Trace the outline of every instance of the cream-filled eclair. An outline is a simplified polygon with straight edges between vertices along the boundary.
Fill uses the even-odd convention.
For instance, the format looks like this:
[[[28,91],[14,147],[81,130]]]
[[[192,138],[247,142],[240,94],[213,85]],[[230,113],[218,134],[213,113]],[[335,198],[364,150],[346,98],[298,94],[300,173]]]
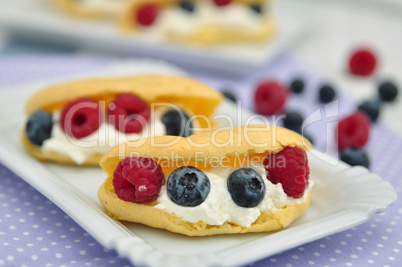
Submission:
[[[223,129],[200,133],[187,137],[160,136],[121,144],[105,154],[100,163],[107,175],[107,179],[98,191],[98,196],[107,213],[114,218],[143,224],[190,236],[200,236],[221,234],[274,231],[287,226],[304,212],[309,205],[313,182],[309,178],[309,169],[306,149],[311,148],[311,144],[300,135],[284,128],[260,125]]]
[[[273,36],[276,30],[275,21],[270,11],[271,1],[261,0],[192,0],[188,1],[170,0],[140,0],[133,1],[122,17],[121,22],[122,29],[128,32],[141,32],[153,38],[170,40],[175,42],[207,44],[214,44],[240,42],[252,42],[265,40]]]
[[[153,136],[163,135],[188,136],[202,129],[210,129],[216,126],[211,118],[214,110],[223,99],[221,94],[200,83],[189,78],[158,75],[142,75],[144,76],[109,78],[103,78],[74,81],[51,86],[40,91],[29,99],[26,105],[27,122],[22,135],[22,140],[28,152],[39,160],[82,165],[98,165],[102,155],[115,146],[128,141]]]

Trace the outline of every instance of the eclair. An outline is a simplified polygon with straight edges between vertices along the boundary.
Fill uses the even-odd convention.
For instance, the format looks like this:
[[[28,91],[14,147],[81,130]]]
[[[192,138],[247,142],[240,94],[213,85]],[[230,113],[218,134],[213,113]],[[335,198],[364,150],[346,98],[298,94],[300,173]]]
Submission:
[[[49,161],[68,164],[99,166],[99,161],[103,154],[115,146],[128,141],[158,135],[188,136],[202,130],[210,130],[217,127],[212,118],[215,109],[223,99],[222,95],[203,84],[189,78],[176,76],[150,75],[110,78],[102,78],[72,81],[51,86],[40,91],[31,97],[27,102],[25,112],[27,117],[27,121],[22,132],[22,141],[29,153],[36,158],[42,161]]]
[[[161,136],[124,143],[116,147],[104,155],[99,163],[108,176],[99,189],[98,197],[108,215],[119,220],[138,223],[190,236],[201,236],[255,232],[267,232],[277,230],[287,226],[300,216],[309,206],[313,181],[308,178],[310,172],[306,151],[313,146],[298,133],[279,127],[260,125],[254,125],[235,128],[217,129],[213,131],[195,134],[188,137]]]
[[[274,35],[276,28],[276,23],[270,9],[271,1],[259,0],[195,0],[189,1],[167,0],[140,0],[133,1],[123,14],[121,20],[121,28],[126,32],[133,32],[142,33],[153,38],[182,43],[207,44],[216,44],[240,42],[251,42],[262,41],[268,39]]]

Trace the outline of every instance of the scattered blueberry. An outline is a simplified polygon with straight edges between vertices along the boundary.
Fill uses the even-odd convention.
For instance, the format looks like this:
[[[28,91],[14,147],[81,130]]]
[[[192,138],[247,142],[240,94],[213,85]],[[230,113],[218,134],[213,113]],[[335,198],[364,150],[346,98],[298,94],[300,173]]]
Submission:
[[[50,113],[45,111],[38,111],[34,113],[33,113],[28,120],[25,131],[26,133],[27,138],[34,144],[40,146],[44,143],[43,142],[51,137],[52,125],[53,127],[52,117]]]
[[[378,118],[380,111],[380,102],[378,101],[364,101],[358,106],[358,110],[359,110],[365,113],[369,117],[372,122],[376,122]]]
[[[358,148],[347,148],[341,152],[340,159],[345,162],[353,166],[359,165],[364,167],[369,168],[369,159],[366,153],[362,149]]]
[[[236,97],[232,92],[228,91],[222,91],[222,93],[225,97],[226,98],[229,100],[230,100],[236,103],[237,102],[237,98]]]
[[[254,170],[250,168],[243,168],[235,171],[230,174],[227,181],[228,190],[233,200],[238,206],[245,207],[255,207],[261,202],[264,197],[265,191],[265,185],[261,176]]]
[[[162,122],[166,127],[166,135],[170,135],[177,136],[187,137],[192,134],[192,129],[193,127],[189,117],[186,113],[181,110],[179,111],[175,109],[169,111],[164,114],[162,118]]]
[[[301,127],[303,123],[303,116],[299,113],[294,111],[290,111],[285,113],[284,123],[284,127],[293,131],[299,132]]]
[[[393,102],[396,97],[398,93],[398,89],[394,83],[387,81],[380,83],[378,90],[379,90],[379,96],[382,101],[387,102]]]
[[[170,199],[175,203],[182,206],[190,207],[194,207],[199,205],[204,202],[208,195],[210,191],[210,182],[208,177],[199,169],[195,167],[189,166],[185,166],[177,169],[170,174],[167,181],[167,192]]]
[[[258,14],[262,14],[264,10],[262,6],[258,4],[251,4],[250,7],[254,12]]]
[[[195,10],[195,4],[191,1],[181,1],[179,4],[182,9],[190,13],[193,13]]]
[[[302,134],[304,138],[305,138],[309,141],[310,141],[311,144],[314,145],[314,140],[311,135],[308,134],[303,132]]]
[[[304,81],[300,79],[296,79],[292,81],[290,85],[290,88],[293,93],[299,94],[303,92],[304,88]]]
[[[332,86],[326,84],[322,86],[321,87],[319,91],[319,99],[321,103],[328,103],[334,100],[336,95],[336,93]]]

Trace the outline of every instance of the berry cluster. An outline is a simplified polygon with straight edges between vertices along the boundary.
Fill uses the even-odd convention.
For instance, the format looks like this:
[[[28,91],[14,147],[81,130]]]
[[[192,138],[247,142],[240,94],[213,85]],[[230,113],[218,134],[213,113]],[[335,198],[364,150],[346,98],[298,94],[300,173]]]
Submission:
[[[159,5],[153,4],[144,4],[137,9],[135,16],[135,21],[140,25],[145,27],[153,25],[156,21],[159,15],[160,9]],[[186,13],[191,14],[197,11],[197,7],[195,1],[180,1],[177,6]],[[249,5],[251,11],[258,15],[258,14],[262,14],[264,10],[262,5],[255,3]],[[222,8],[229,5],[233,0],[211,0],[217,7]]]

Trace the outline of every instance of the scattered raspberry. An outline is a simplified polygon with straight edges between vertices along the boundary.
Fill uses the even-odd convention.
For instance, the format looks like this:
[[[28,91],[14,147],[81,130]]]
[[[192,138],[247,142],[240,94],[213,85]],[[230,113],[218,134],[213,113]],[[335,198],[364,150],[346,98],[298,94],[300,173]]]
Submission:
[[[129,157],[119,162],[113,174],[113,185],[116,193],[121,200],[137,203],[144,203],[156,200],[159,194],[161,187],[165,181],[161,166],[155,161],[149,158],[133,157]]]
[[[259,85],[256,91],[255,96],[256,111],[260,114],[265,115],[273,115],[279,113],[283,108],[289,91],[275,81],[269,81],[263,83]]]
[[[136,16],[137,21],[140,25],[144,26],[148,26],[152,25],[155,21],[158,15],[158,7],[152,4],[146,4],[138,8]]]
[[[62,111],[60,120],[62,129],[70,136],[78,139],[89,135],[97,130],[103,121],[98,103],[90,99],[86,98],[82,98],[71,102],[66,105]]]
[[[307,156],[305,151],[299,148],[293,147],[287,147],[278,153],[270,154],[264,161],[265,168],[267,171],[267,179],[274,184],[281,183],[285,193],[291,197],[298,198],[302,197],[308,184],[309,175],[309,171]]]
[[[108,108],[109,120],[110,123],[114,124],[116,129],[122,132],[127,133],[140,133],[146,124],[150,117],[150,109],[147,103],[140,98],[131,94],[122,94],[117,97],[113,103],[109,104]]]
[[[349,147],[361,148],[367,143],[369,136],[370,120],[366,114],[360,111],[357,111],[351,115],[341,120],[338,124],[335,130],[335,137],[337,141],[338,145],[338,150],[341,151]]]
[[[367,76],[371,75],[374,70],[376,66],[376,59],[374,55],[370,50],[365,49],[361,49],[356,51],[355,51],[350,58],[349,63],[349,70],[352,74],[360,76]]]
[[[214,3],[218,6],[225,6],[229,4],[230,4],[231,0],[214,0]]]

